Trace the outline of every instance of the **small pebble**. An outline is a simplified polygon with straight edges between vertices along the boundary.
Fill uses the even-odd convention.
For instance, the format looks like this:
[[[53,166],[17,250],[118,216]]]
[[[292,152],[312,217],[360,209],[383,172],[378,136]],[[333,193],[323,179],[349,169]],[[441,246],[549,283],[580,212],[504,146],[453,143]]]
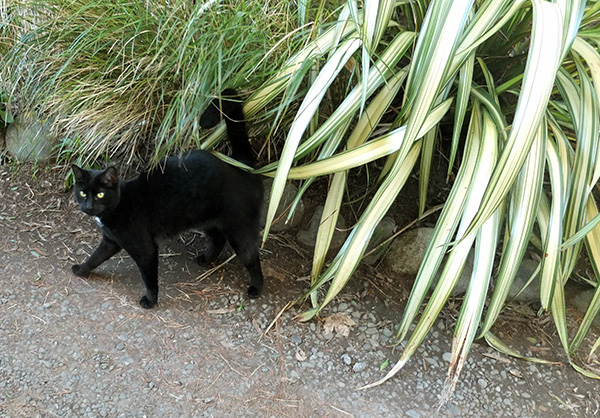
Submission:
[[[350,356],[346,353],[341,356],[341,357],[343,361],[346,365],[350,365],[352,361]]]
[[[353,372],[358,373],[363,372],[366,368],[366,363],[362,362],[357,362],[359,363],[354,364],[353,369],[352,367]]]

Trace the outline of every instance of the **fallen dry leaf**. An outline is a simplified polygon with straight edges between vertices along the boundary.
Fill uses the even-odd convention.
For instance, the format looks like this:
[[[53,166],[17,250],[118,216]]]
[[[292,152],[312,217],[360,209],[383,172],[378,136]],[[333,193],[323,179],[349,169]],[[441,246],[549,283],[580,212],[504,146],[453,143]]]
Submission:
[[[356,324],[351,318],[346,315],[342,313],[337,313],[325,319],[324,324],[324,330],[326,334],[334,331],[343,336],[349,336],[350,326],[355,326]]]
[[[302,349],[297,349],[296,354],[296,359],[301,362],[305,361],[307,359],[307,355],[305,353]]]
[[[518,378],[523,378],[522,372],[516,369],[510,369],[509,372],[510,373],[514,376]]]

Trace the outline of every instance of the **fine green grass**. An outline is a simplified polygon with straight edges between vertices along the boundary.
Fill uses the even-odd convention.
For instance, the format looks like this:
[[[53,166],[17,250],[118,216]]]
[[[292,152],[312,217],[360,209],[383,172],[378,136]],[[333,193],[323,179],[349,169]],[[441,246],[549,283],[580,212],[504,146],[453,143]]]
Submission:
[[[199,144],[198,119],[207,103],[225,87],[237,88],[247,92],[261,84],[283,65],[286,58],[305,41],[310,26],[299,27],[297,11],[289,3],[273,1],[219,1],[199,2],[183,1],[167,2],[155,0],[128,2],[115,2],[111,0],[41,0],[36,2],[24,2],[20,10],[23,15],[34,16],[36,23],[11,46],[11,54],[4,58],[6,74],[11,74],[12,88],[18,91],[24,108],[39,111],[54,119],[64,145],[81,160],[90,161],[101,156],[119,154],[127,159],[142,149],[150,152],[155,163],[166,154]]]

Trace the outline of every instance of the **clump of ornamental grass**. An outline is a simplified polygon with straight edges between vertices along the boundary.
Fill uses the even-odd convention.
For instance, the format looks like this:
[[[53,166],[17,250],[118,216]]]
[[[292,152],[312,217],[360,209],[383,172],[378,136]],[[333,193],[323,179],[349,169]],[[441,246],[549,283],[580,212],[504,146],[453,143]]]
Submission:
[[[131,157],[140,148],[150,149],[154,163],[166,154],[195,145],[199,146],[199,116],[209,101],[225,87],[233,87],[248,91],[264,82],[304,40],[297,35],[306,29],[299,26],[296,11],[286,2],[252,0],[247,2],[219,1],[195,2],[184,0],[169,2],[154,0],[127,2],[115,2],[111,0],[42,0],[35,2],[23,2],[22,15],[35,15],[36,25],[23,35],[7,59],[8,71],[19,72],[18,89],[25,108],[34,109],[55,121],[54,125],[63,140],[62,147],[86,160],[117,154]]]

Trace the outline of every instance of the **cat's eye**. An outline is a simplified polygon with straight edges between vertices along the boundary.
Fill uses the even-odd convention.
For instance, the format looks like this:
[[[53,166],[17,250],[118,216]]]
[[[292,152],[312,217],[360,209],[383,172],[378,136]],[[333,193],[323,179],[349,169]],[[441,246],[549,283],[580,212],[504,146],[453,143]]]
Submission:
[[[97,198],[101,198],[100,199],[104,197],[104,192],[100,192],[96,194]]]
[[[81,197],[85,198],[87,196],[85,192],[84,191],[80,191],[79,194]]]

